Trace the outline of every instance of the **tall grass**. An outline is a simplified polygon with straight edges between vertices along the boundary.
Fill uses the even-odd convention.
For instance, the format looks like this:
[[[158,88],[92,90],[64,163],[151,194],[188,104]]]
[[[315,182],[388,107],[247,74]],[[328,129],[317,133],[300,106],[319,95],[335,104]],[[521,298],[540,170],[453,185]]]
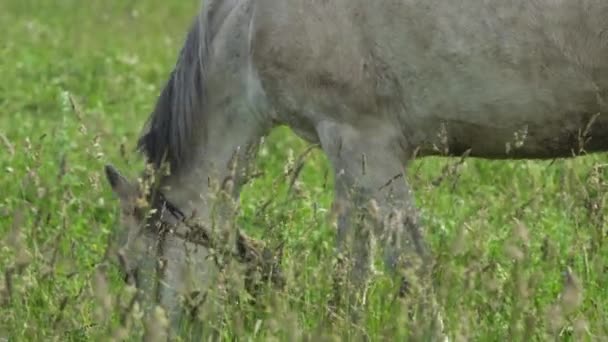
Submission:
[[[0,3],[1,36],[0,47],[0,245],[0,340],[89,340],[161,338],[163,315],[144,317],[141,308],[132,301],[134,290],[124,284],[115,265],[104,261],[109,237],[116,227],[117,204],[103,178],[103,165],[109,160],[134,174],[142,168],[142,160],[132,152],[137,136],[172,65],[198,1],[175,1],[59,0],[48,2],[29,0],[5,0]],[[576,159],[545,161],[493,161],[469,159],[431,158],[416,160],[408,174],[415,190],[428,241],[437,262],[434,273],[450,336],[463,340],[608,340],[608,160],[605,153]],[[378,268],[370,283],[362,318],[357,325],[351,325],[341,310],[330,310],[336,266],[333,223],[327,217],[331,203],[333,182],[327,161],[318,150],[307,157],[292,187],[290,177],[282,177],[308,146],[284,128],[274,131],[261,148],[255,167],[264,172],[246,187],[238,213],[238,226],[272,246],[283,245],[282,266],[287,282],[283,291],[267,290],[257,303],[221,301],[202,316],[217,336],[227,339],[276,340],[348,339],[399,340],[419,338],[421,320],[408,320],[408,300],[395,297],[395,283]]]

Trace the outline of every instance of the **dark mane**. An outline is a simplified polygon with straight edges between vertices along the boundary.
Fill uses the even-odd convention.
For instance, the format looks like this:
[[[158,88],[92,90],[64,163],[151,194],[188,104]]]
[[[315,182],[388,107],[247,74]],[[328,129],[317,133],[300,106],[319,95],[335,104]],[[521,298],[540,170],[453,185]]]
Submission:
[[[206,67],[205,61],[208,55],[209,37],[206,28],[207,19],[202,14],[206,13],[209,17],[210,11],[204,11],[195,19],[187,36],[174,69],[159,96],[154,109],[146,125],[144,132],[138,141],[137,148],[145,154],[148,162],[158,167],[164,162],[169,162],[172,171],[177,171],[188,158],[195,148],[192,139],[194,130],[199,127],[204,116],[205,75]]]

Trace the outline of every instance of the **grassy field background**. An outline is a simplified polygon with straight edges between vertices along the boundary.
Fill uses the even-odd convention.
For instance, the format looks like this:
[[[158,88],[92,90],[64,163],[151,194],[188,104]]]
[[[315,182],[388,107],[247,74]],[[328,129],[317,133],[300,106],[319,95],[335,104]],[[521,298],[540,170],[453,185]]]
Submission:
[[[198,1],[120,0],[4,0],[0,2],[0,336],[0,341],[81,341],[114,338],[140,339],[147,326],[136,310],[126,310],[131,293],[121,282],[113,266],[100,271],[109,235],[113,230],[118,206],[103,178],[103,165],[110,161],[134,176],[140,169],[143,160],[133,153],[135,141],[174,62],[190,21],[198,8]],[[606,153],[569,160],[540,161],[494,161],[429,158],[416,161],[409,173],[423,215],[427,238],[437,260],[436,275],[450,333],[455,339],[489,341],[516,340],[583,340],[608,341],[608,163]],[[283,266],[289,280],[285,290],[273,294],[271,311],[244,306],[226,308],[217,324],[222,337],[258,340],[298,340],[319,337],[345,339],[396,340],[415,339],[415,325],[407,324],[398,300],[389,292],[390,282],[379,273],[370,287],[365,317],[360,326],[349,326],[339,319],[328,325],[327,304],[330,297],[334,239],[333,227],[325,218],[331,204],[332,188],[327,161],[318,151],[308,158],[294,191],[288,192],[280,177],[307,145],[282,127],[267,138],[256,164],[265,174],[246,187],[238,220],[247,232],[271,243],[285,242]]]

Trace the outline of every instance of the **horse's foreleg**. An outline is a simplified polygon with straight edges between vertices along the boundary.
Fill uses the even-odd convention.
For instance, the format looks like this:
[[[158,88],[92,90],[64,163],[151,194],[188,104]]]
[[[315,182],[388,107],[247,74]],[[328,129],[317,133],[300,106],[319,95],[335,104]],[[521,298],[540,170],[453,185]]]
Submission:
[[[337,242],[338,251],[352,259],[349,279],[357,286],[363,285],[370,269],[370,249],[372,233],[381,229],[386,218],[411,206],[409,190],[403,178],[403,151],[398,142],[396,134],[391,134],[392,127],[385,130],[377,128],[368,130],[331,122],[322,122],[317,128],[322,147],[332,164],[335,174],[335,198],[334,207],[338,216],[338,231]],[[398,253],[392,248],[388,253],[391,259]],[[395,264],[392,259],[389,264]]]
[[[345,124],[330,122],[322,122],[316,129],[323,148],[333,166],[335,174],[335,200],[334,207],[338,216],[338,252],[347,258],[348,281],[353,285],[356,293],[364,287],[371,265],[371,243],[373,235],[379,236],[379,243],[382,248],[386,265],[389,270],[400,275],[402,283],[401,292],[406,293],[412,286],[426,290],[416,292],[416,296],[425,296],[432,293],[430,282],[430,263],[431,259],[422,235],[412,193],[404,175],[408,154],[404,148],[399,134],[394,127],[378,125],[373,127],[358,128]],[[349,297],[357,303],[359,298]],[[425,302],[430,302],[418,297]]]

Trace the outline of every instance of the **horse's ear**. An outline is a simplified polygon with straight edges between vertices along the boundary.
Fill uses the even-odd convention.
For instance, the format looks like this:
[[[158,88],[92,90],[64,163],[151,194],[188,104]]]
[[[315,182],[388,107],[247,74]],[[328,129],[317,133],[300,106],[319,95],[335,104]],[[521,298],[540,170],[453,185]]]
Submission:
[[[106,177],[113,191],[117,194],[120,199],[124,200],[129,198],[134,195],[135,191],[135,187],[112,165],[105,165],[105,171]]]

